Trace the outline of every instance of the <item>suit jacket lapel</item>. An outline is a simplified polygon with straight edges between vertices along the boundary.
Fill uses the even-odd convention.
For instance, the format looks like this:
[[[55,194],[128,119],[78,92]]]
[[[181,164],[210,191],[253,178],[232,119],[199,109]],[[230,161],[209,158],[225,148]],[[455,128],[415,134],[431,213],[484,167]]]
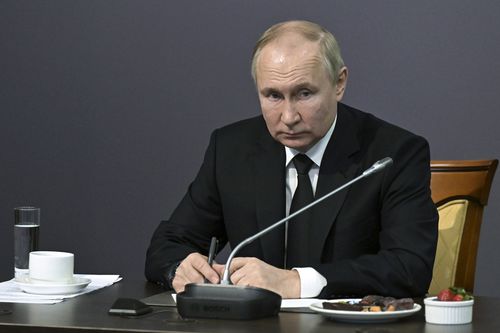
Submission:
[[[266,128],[266,132],[262,134],[261,139],[257,144],[253,158],[256,194],[256,209],[258,230],[260,231],[281,219],[285,216],[285,154],[283,146],[272,138],[269,134]],[[263,259],[268,263],[278,267],[282,267],[284,260],[284,227],[281,227],[265,235],[259,239],[264,258]]]
[[[354,160],[353,154],[359,150],[359,144],[357,136],[357,127],[354,119],[350,119],[350,115],[343,108],[341,104],[339,104],[336,127],[324,154],[321,164],[320,172],[315,197],[318,198],[328,193],[352,179],[359,173],[360,163]],[[314,207],[313,212],[314,219],[311,224],[310,243],[310,256],[319,263],[324,245],[327,237],[340,210],[350,188],[347,188],[331,197]]]

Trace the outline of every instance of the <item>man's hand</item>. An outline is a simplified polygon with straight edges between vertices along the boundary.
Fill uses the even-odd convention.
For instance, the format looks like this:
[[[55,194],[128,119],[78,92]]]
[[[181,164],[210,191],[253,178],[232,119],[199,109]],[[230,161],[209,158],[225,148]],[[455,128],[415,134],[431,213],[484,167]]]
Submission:
[[[294,270],[286,270],[277,268],[266,263],[256,258],[245,258],[241,257],[232,259],[230,270],[230,278],[232,283],[236,285],[251,286],[258,287],[270,290],[282,296],[282,298],[300,298],[300,278],[298,272]],[[224,270],[224,265],[217,265],[217,267],[213,266],[221,277]]]
[[[223,265],[216,264],[214,263],[212,268],[207,261],[207,257],[202,255],[199,253],[190,253],[181,263],[177,269],[172,284],[176,292],[178,293],[183,291],[187,283],[203,283],[205,278],[212,283],[216,284],[219,283],[220,278],[218,272]]]

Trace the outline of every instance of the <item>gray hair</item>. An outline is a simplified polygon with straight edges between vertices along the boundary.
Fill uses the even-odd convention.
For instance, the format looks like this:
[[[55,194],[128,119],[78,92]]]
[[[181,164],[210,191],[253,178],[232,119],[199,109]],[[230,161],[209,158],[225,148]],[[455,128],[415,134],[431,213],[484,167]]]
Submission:
[[[263,33],[255,45],[252,58],[252,62],[251,73],[255,84],[257,83],[256,72],[257,61],[263,48],[268,44],[289,32],[294,32],[299,34],[309,41],[319,42],[320,48],[320,55],[323,61],[323,65],[328,72],[334,86],[337,83],[339,72],[344,65],[339,46],[334,36],[329,31],[317,24],[307,21],[288,21],[273,25]]]

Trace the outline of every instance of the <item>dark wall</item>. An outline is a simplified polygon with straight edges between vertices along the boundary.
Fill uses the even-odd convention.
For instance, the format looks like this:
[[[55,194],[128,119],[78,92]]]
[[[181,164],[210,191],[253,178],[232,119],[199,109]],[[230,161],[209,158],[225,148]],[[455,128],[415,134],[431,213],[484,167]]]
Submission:
[[[423,135],[430,141],[433,159],[486,159],[500,156],[499,114],[500,63],[500,2],[496,1],[263,1],[88,1],[3,1],[0,7],[0,280],[9,279],[13,273],[13,208],[22,205],[34,205],[42,208],[41,249],[70,251],[76,253],[76,271],[80,273],[119,273],[128,278],[142,278],[145,253],[151,234],[160,220],[168,217],[197,171],[211,130],[224,124],[260,113],[249,71],[251,49],[256,39],[268,26],[279,21],[300,18],[318,22],[333,32],[340,42],[350,75],[345,102]],[[500,278],[500,256],[490,255],[499,251],[500,179],[497,175],[484,219],[477,267],[476,294],[500,294],[497,283]]]

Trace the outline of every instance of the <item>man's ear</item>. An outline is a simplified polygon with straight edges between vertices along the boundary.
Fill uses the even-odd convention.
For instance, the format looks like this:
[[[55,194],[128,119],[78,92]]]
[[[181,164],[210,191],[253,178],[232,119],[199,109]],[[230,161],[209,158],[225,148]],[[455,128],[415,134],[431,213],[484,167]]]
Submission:
[[[335,88],[336,90],[336,100],[340,102],[344,94],[347,82],[348,75],[348,71],[347,67],[343,66],[339,71],[339,73],[337,83]]]

